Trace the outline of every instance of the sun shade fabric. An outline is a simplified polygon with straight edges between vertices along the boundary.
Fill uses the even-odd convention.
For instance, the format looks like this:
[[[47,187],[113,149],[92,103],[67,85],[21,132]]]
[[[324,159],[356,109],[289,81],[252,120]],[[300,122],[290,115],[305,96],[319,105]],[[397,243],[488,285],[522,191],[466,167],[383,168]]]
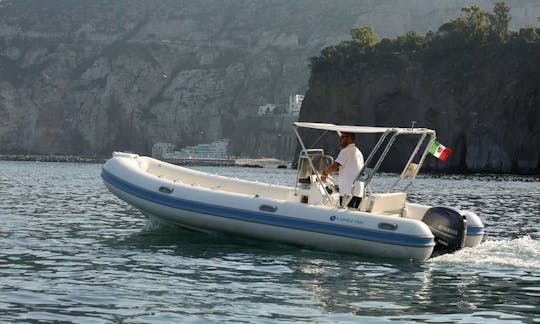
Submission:
[[[384,133],[390,130],[400,133],[418,134],[431,133],[435,134],[435,131],[429,129],[423,128],[407,128],[385,127],[358,126],[338,125],[326,123],[301,122],[295,122],[294,125],[299,127],[324,130],[331,131],[353,133]]]

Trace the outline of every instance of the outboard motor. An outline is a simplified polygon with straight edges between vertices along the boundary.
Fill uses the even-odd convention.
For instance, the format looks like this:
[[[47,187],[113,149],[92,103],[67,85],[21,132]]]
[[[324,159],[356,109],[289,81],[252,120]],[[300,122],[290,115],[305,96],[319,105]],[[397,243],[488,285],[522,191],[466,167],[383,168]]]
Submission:
[[[422,220],[423,222],[427,224],[434,236],[436,245],[434,249],[433,256],[435,256],[454,252],[463,248],[464,246],[467,233],[466,215],[456,208],[439,206],[428,209]]]

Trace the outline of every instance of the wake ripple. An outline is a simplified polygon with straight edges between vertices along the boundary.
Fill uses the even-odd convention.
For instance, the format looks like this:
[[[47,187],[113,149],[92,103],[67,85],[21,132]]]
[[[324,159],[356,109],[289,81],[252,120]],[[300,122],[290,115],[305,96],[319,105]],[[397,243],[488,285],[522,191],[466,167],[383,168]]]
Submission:
[[[507,240],[489,240],[484,242],[477,247],[473,248],[466,248],[451,254],[443,255],[432,259],[428,262],[436,264],[443,264],[450,263],[457,266],[461,265],[478,269],[488,269],[492,270],[495,268],[499,270],[504,269],[519,269],[540,270],[540,241],[532,239],[530,236],[524,236],[520,238]]]

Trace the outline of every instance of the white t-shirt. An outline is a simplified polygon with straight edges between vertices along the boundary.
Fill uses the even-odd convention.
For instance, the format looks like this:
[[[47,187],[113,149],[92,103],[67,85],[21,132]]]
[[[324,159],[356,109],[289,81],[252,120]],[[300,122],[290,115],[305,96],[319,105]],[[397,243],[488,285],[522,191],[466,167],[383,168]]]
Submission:
[[[353,184],[354,180],[359,173],[364,164],[364,159],[362,154],[353,142],[340,151],[335,161],[340,164],[339,173],[339,190],[341,196],[350,195],[362,197],[363,183],[358,181]]]

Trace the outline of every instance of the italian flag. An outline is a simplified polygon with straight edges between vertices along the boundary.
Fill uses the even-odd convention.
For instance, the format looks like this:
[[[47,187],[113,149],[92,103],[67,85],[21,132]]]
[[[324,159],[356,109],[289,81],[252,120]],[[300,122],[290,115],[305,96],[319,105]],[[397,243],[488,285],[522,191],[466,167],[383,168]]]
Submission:
[[[439,141],[434,140],[429,150],[429,154],[430,153],[442,161],[445,161],[448,157],[451,154],[452,150],[444,146],[438,142]]]

